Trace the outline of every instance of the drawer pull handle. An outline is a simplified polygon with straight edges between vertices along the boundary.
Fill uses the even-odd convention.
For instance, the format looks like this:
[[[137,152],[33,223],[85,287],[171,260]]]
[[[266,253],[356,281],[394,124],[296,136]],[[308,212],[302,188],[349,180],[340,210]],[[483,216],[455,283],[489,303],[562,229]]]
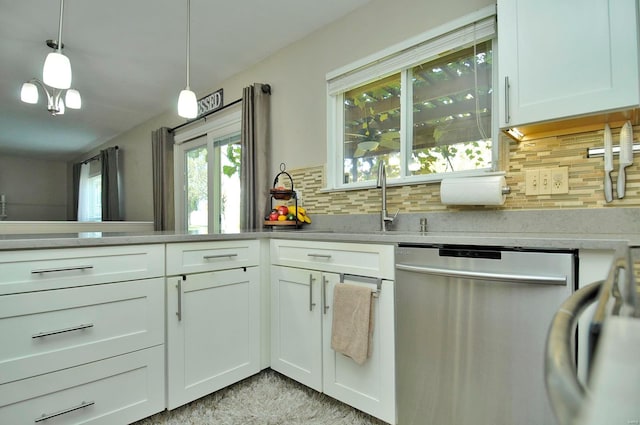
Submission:
[[[216,259],[221,258],[225,258],[236,257],[239,255],[236,253],[233,253],[229,254],[223,254],[211,255],[203,256],[203,259],[206,260]]]
[[[42,414],[42,417],[36,418],[34,422],[37,423],[51,419],[55,417],[59,416],[81,409],[94,405],[96,403],[93,401],[88,402],[82,401],[79,405],[72,407],[50,414]]]
[[[31,274],[41,274],[58,272],[71,271],[81,271],[90,269],[94,269],[92,265],[83,265],[79,266],[75,266],[62,268],[44,269],[35,270],[31,271]]]
[[[332,256],[329,254],[322,254],[310,253],[306,255],[309,257],[319,258],[323,258],[330,259]]]
[[[91,328],[94,326],[91,322],[90,324],[83,324],[76,326],[68,328],[53,331],[43,332],[36,334],[32,335],[32,339],[40,338],[53,335],[70,332],[82,330],[86,329]]]

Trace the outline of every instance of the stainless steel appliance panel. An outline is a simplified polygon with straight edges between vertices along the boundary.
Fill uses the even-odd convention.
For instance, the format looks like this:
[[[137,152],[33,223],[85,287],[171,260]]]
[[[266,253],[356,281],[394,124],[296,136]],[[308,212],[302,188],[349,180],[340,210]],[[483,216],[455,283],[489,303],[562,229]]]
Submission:
[[[396,252],[396,320],[398,425],[452,425],[456,424],[491,425],[549,425],[555,423],[544,385],[544,352],[547,329],[557,308],[572,293],[574,286],[574,252],[525,252],[491,248],[400,246]]]

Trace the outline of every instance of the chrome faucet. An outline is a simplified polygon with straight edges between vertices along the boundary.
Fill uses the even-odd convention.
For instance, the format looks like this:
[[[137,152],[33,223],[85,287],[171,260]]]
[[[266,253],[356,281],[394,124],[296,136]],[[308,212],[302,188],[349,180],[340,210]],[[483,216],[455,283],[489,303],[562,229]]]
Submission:
[[[380,160],[379,164],[376,188],[381,188],[381,210],[380,214],[381,220],[381,231],[388,231],[387,227],[392,223],[399,213],[399,209],[393,217],[387,215],[386,196],[386,167],[384,161]]]

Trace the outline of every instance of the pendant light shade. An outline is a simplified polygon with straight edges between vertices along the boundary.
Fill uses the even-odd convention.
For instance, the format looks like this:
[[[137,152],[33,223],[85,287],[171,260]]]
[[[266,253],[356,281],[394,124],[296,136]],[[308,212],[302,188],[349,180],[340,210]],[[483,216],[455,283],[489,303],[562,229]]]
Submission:
[[[73,109],[80,109],[81,107],[81,99],[80,94],[77,90],[73,89],[68,89],[66,92],[65,99],[65,103],[68,108]]]
[[[43,70],[43,82],[52,87],[60,89],[68,89],[71,85],[72,75],[70,61],[64,54],[57,52],[52,52],[47,55]]]
[[[178,114],[182,117],[192,119],[197,117],[197,101],[195,93],[187,88],[180,92],[178,103]]]
[[[187,0],[187,26],[186,49],[186,88],[180,92],[178,103],[178,113],[182,118],[192,119],[197,117],[197,99],[195,93],[191,91],[189,82],[190,66],[190,0]]]
[[[22,84],[21,93],[21,100],[26,103],[32,104],[36,104],[38,101],[38,92],[37,87],[34,83],[26,82]]]

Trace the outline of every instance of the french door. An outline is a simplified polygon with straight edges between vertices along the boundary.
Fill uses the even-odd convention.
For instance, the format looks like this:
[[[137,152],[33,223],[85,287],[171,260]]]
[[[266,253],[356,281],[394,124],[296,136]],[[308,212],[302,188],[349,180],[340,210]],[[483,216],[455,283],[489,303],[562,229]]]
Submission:
[[[186,134],[176,135],[176,145],[174,153],[176,229],[195,234],[218,233],[230,233],[239,232],[240,226],[240,112],[227,116],[212,123],[204,123],[200,128],[192,129]]]

